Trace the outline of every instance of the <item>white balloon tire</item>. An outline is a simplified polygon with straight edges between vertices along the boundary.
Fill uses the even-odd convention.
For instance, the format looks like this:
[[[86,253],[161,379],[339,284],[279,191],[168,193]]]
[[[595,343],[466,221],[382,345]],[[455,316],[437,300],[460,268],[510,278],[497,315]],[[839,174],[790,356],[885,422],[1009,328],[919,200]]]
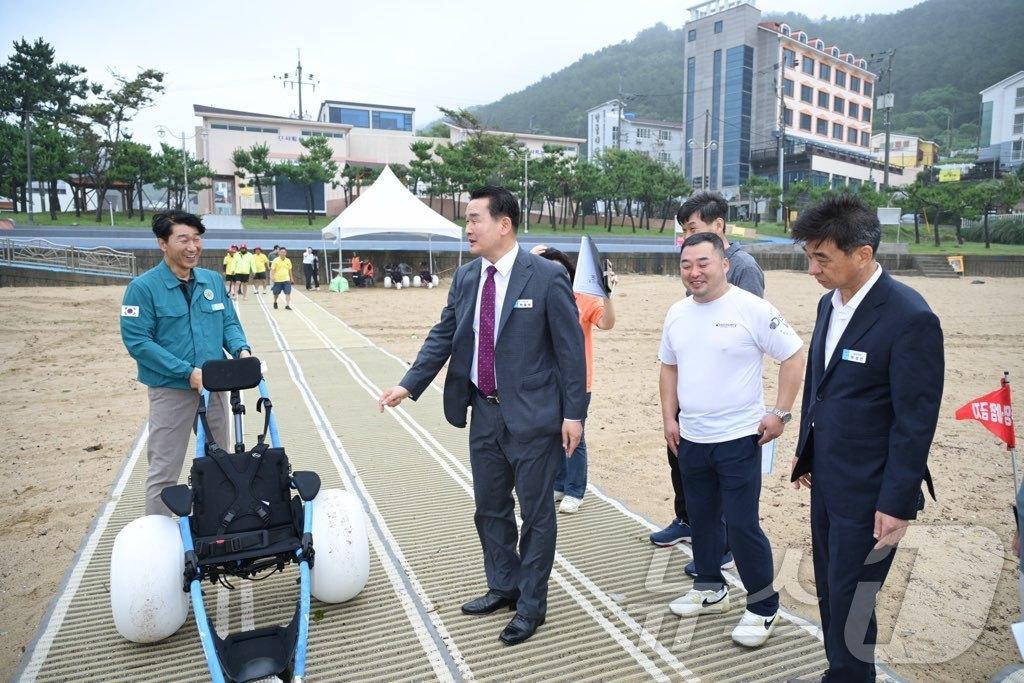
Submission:
[[[385,276],[384,281],[383,279],[383,284],[385,288],[390,288],[392,285],[392,280],[389,276]]]
[[[412,281],[413,287],[419,288],[423,283],[421,278],[419,275],[415,275],[417,276],[414,276]]]
[[[357,596],[365,586],[369,577],[369,549],[365,514],[358,498],[350,492],[338,489],[321,490],[313,502],[312,526],[311,530],[315,554],[313,567],[311,571],[311,594],[319,601],[332,604],[345,602]]]
[[[184,553],[177,521],[164,515],[148,515],[132,521],[121,530],[115,538],[110,561],[110,602],[115,628],[122,637],[134,643],[155,643],[172,635],[184,624],[189,612],[188,594],[183,590]]]

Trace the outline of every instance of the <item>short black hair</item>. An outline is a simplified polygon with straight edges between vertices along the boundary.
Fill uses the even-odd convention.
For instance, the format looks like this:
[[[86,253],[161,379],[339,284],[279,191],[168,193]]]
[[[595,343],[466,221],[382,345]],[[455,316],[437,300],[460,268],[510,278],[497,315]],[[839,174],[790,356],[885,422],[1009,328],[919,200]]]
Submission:
[[[153,215],[151,224],[153,233],[160,239],[167,240],[171,234],[173,225],[178,224],[186,225],[197,229],[200,235],[204,233],[206,229],[199,217],[191,213],[180,211],[168,211],[159,213]]]
[[[729,205],[723,196],[717,193],[703,191],[694,194],[681,205],[677,213],[677,220],[684,225],[695,212],[699,213],[702,221],[709,224],[720,217],[724,221],[728,218]]]
[[[556,262],[562,265],[566,269],[571,283],[575,280],[575,267],[567,255],[563,252],[555,248],[549,247],[539,254],[543,258]]]
[[[680,249],[680,257],[683,250],[687,247],[692,247],[704,243],[710,243],[715,251],[723,258],[727,258],[723,241],[720,236],[714,233],[706,232],[700,232],[687,237],[683,242]]]
[[[503,187],[487,185],[471,191],[470,199],[488,198],[489,212],[492,218],[498,219],[502,216],[507,216],[512,224],[513,231],[517,232],[520,220],[520,211],[519,202],[511,192]]]
[[[881,238],[881,226],[876,213],[854,195],[843,193],[826,197],[816,205],[801,213],[792,228],[792,238],[798,242],[810,242],[831,241],[842,251],[848,255],[861,246],[868,245],[872,247],[873,254],[877,254]]]

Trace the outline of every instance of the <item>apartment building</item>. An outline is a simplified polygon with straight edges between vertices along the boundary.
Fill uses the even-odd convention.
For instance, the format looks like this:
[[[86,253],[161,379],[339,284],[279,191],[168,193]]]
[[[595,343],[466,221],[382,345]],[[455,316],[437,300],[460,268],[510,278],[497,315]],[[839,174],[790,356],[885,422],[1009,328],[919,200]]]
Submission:
[[[587,159],[593,161],[606,150],[615,148],[640,151],[661,163],[682,168],[683,126],[678,123],[638,117],[635,113],[626,111],[626,104],[617,98],[593,107],[587,111]]]

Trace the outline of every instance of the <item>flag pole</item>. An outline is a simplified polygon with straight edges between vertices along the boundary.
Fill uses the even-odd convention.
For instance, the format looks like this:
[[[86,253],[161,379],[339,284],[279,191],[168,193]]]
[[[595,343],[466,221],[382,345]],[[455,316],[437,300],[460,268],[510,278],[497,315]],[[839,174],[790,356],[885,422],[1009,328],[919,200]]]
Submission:
[[[1014,496],[1016,498],[1021,486],[1015,446],[1009,446],[1008,444],[1007,449],[1010,453],[1014,480]],[[1001,380],[1001,387],[1009,387],[1010,383],[1009,375],[1009,371],[1004,371],[1003,377]]]

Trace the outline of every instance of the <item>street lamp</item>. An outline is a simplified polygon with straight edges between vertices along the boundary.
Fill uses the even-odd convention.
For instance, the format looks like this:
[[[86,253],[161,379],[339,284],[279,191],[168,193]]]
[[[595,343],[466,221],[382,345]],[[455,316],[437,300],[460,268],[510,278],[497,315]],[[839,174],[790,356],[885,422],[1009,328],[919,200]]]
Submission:
[[[718,149],[718,144],[716,140],[706,141],[702,144],[698,144],[695,139],[691,139],[686,143],[691,150],[701,146],[703,153],[703,165],[702,190],[707,190],[709,183],[709,150],[714,151]]]
[[[523,190],[524,218],[524,234],[529,234],[529,219],[530,207],[528,197],[528,160],[531,152],[528,148],[524,147],[523,152],[524,173]],[[513,153],[514,156],[518,157],[518,155]]]
[[[180,134],[176,134],[164,125],[157,125],[158,136],[162,138],[167,135],[176,139],[180,139],[182,155],[184,182],[184,200],[186,212],[190,207],[190,196],[188,176],[187,154],[185,146],[185,142],[200,136],[207,137],[207,132],[205,128],[191,135],[187,135],[183,130]]]

